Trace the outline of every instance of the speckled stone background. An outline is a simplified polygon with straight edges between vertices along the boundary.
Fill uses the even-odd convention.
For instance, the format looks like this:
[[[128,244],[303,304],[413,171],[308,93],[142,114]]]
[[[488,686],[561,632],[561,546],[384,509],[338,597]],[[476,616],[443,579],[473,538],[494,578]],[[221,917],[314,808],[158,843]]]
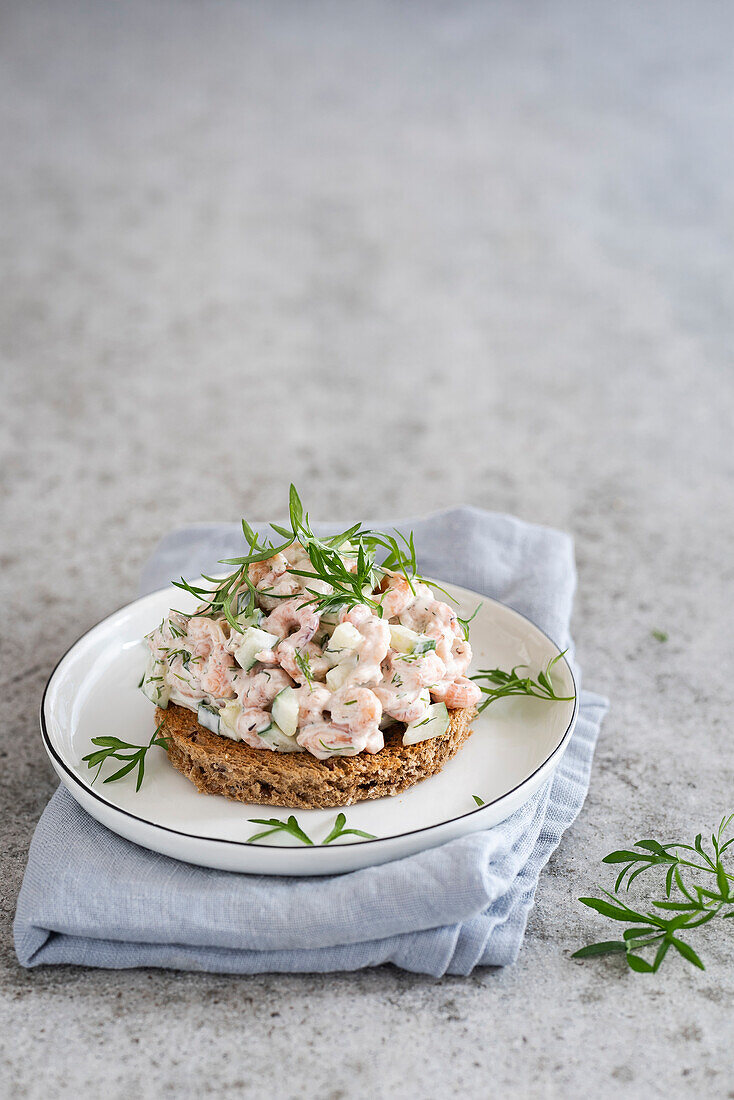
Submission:
[[[3,806],[0,1028],[5,1096],[348,1098],[734,1096],[731,1041],[734,928],[700,932],[705,974],[672,958],[656,978],[629,974],[613,960],[577,963],[570,952],[608,929],[574,901],[603,875],[598,861],[612,847],[642,835],[689,836],[734,807],[732,711],[734,316],[733,5],[706,0],[422,3],[53,2],[3,3],[0,27],[0,361],[2,369],[2,800]],[[236,978],[184,973],[19,969],[11,945],[11,921],[33,827],[56,784],[36,731],[39,695],[54,661],[86,627],[135,595],[139,569],[159,537],[172,526],[198,520],[274,517],[292,477],[319,518],[406,514],[467,502],[571,530],[577,542],[580,583],[574,627],[587,684],[612,698],[586,807],[542,878],[523,953],[515,968],[437,982],[387,969],[350,975]]]

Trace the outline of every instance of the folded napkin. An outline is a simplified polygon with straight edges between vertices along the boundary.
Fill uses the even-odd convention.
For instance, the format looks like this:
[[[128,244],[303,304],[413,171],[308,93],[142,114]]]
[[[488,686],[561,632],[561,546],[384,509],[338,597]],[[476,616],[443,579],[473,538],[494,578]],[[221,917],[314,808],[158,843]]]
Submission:
[[[15,947],[22,966],[69,963],[112,968],[147,966],[238,973],[353,970],[389,962],[407,970],[434,975],[470,973],[476,965],[508,965],[517,958],[541,869],[582,806],[587,791],[594,747],[607,704],[603,698],[583,691],[578,722],[560,766],[544,787],[525,805],[499,826],[392,863],[333,877],[300,879],[236,874],[191,866],[146,850],[110,832],[83,811],[62,786],[55,794],[35,830],[15,918]],[[570,646],[569,625],[575,580],[572,542],[566,534],[468,507],[398,524],[413,529],[422,571],[500,599],[527,615],[563,647]],[[143,592],[163,586],[173,577],[211,571],[217,559],[234,555],[242,547],[242,531],[233,525],[206,524],[177,531],[163,539],[143,573]]]

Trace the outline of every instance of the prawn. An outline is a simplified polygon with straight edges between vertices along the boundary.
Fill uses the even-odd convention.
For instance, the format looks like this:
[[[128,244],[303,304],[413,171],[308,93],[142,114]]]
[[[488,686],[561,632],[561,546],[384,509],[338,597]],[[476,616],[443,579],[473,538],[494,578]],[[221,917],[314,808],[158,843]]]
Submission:
[[[204,616],[192,616],[188,621],[185,642],[182,646],[197,657],[206,658],[217,648],[224,648],[228,640],[221,623]]]
[[[248,569],[248,578],[258,591],[259,602],[267,611],[278,607],[283,597],[296,595],[301,589],[300,578],[294,576],[288,572],[289,562],[283,553],[279,553],[264,561],[251,563]]]
[[[425,716],[427,706],[424,690],[402,691],[397,685],[382,683],[373,687],[373,691],[382,704],[384,713],[391,718],[407,724],[419,721]]]
[[[327,688],[317,685],[312,687],[307,684],[299,686],[296,690],[299,710],[298,724],[300,728],[323,720],[323,711],[332,695]]]
[[[375,692],[365,687],[343,686],[332,695],[327,706],[331,714],[332,723],[348,730],[351,734],[360,735],[372,733],[378,727],[382,717],[382,704]]]
[[[451,709],[470,708],[475,707],[481,698],[481,692],[478,686],[466,677],[460,677],[454,681],[446,680],[431,687],[430,692],[432,698],[436,701],[445,702],[446,706]]]
[[[385,666],[384,677],[386,682],[404,691],[417,691],[446,680],[446,666],[435,650],[430,650],[423,655],[413,658],[408,655],[392,654]]]
[[[273,750],[274,746],[261,738],[258,734],[266,729],[272,724],[271,715],[261,708],[251,707],[245,709],[238,715],[233,728],[241,740],[253,748]]]
[[[293,682],[286,672],[279,668],[272,668],[248,674],[242,673],[236,676],[234,686],[237,697],[245,709],[264,708],[270,705],[281,690],[293,686]]]
[[[248,567],[248,576],[251,582],[258,588],[266,587],[276,582],[288,569],[289,562],[283,553],[276,553],[272,557],[259,561],[252,562]]]
[[[231,698],[234,693],[233,688],[233,680],[235,675],[234,660],[231,655],[223,651],[213,651],[199,675],[199,681],[202,688],[210,697],[217,699]]]
[[[388,572],[384,576],[380,586],[380,594],[377,598],[382,608],[383,616],[387,620],[401,615],[415,601],[416,595],[414,588],[403,574]]]
[[[196,672],[192,675],[190,668],[186,669],[192,686],[198,683],[203,693],[218,699],[229,698],[233,695],[234,657],[225,649],[228,639],[221,624],[205,616],[193,616],[188,623],[187,632],[181,647],[187,649],[198,662]],[[172,668],[172,673],[181,679],[181,673]]]
[[[190,666],[185,666],[183,656],[179,655],[169,662],[166,679],[171,690],[170,698],[174,703],[185,706],[191,709],[196,709],[199,703],[206,698],[206,692],[200,685],[198,676]]]
[[[374,615],[365,605],[359,604],[340,615],[340,622],[348,622],[356,628],[362,637],[362,641],[358,648],[358,654],[355,666],[347,675],[343,685],[365,684],[382,679],[381,666],[387,655],[390,645],[390,631],[388,623]]]
[[[447,678],[454,679],[464,676],[472,660],[472,651],[470,643],[462,637],[453,636],[448,647],[437,645],[436,649],[446,666]]]
[[[399,615],[401,624],[437,639],[448,633],[456,635],[461,631],[456,614],[448,604],[439,600],[435,600],[429,592],[428,596],[421,593],[416,600]]]
[[[329,666],[318,647],[310,644],[320,622],[318,615],[310,605],[302,605],[298,599],[284,601],[270,613],[265,621],[265,629],[281,638],[273,653],[275,659],[288,674],[301,685],[318,674],[324,676]],[[322,662],[318,668],[312,669],[310,663],[312,659]]]
[[[318,759],[324,760],[334,756],[354,756],[363,751],[374,753],[379,751],[384,745],[383,734],[378,730],[357,736],[329,722],[321,721],[307,726],[297,734],[297,743]]]
[[[319,616],[310,605],[303,605],[299,599],[289,599],[281,602],[266,618],[264,622],[264,629],[282,639],[287,638],[296,645],[305,644],[312,639],[319,625]]]

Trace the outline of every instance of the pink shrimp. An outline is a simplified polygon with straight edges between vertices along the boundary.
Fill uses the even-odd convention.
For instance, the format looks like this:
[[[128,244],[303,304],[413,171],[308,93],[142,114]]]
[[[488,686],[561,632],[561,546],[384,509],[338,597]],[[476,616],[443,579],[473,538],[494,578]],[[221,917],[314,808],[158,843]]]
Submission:
[[[182,647],[198,657],[207,658],[218,647],[224,649],[228,639],[224,631],[221,623],[204,616],[192,616],[188,621],[186,637],[182,643]]]
[[[481,692],[477,685],[466,677],[460,677],[453,681],[447,680],[430,687],[431,698],[439,702],[445,702],[448,708],[454,709],[475,707],[481,698]]]
[[[258,601],[265,610],[272,610],[278,607],[283,597],[296,595],[301,589],[300,578],[294,576],[288,572],[289,563],[284,554],[280,553],[262,562],[254,562],[248,568],[248,576],[259,592]]]
[[[375,685],[372,690],[382,703],[384,713],[399,722],[410,723],[418,721],[424,717],[427,705],[423,690],[404,691],[388,682]]]
[[[277,661],[293,679],[302,684],[314,677],[309,663],[312,656],[321,659],[321,651],[313,649],[309,653],[308,646],[319,625],[319,616],[310,605],[303,605],[299,599],[282,601],[268,616],[264,624],[267,631],[280,637],[282,641],[275,647],[274,654]],[[325,661],[321,674],[325,674],[328,664]]]
[[[372,614],[366,605],[359,604],[340,616],[340,621],[348,622],[356,628],[363,637],[358,649],[357,662],[344,681],[344,685],[366,684],[381,679],[381,665],[387,655],[390,645],[390,630],[387,621]]]
[[[372,733],[379,725],[382,715],[382,704],[374,691],[364,687],[343,686],[333,694],[327,706],[331,714],[332,723],[348,730],[353,734],[363,735]]]
[[[261,738],[259,734],[271,725],[271,715],[263,709],[252,707],[243,710],[237,717],[234,728],[240,739],[253,748],[273,750],[274,746]]]
[[[433,598],[429,592],[428,596],[420,594],[413,603],[402,612],[399,617],[402,624],[427,635],[436,638],[442,637],[444,633],[450,633],[457,634],[460,630],[456,614],[448,604]]]
[[[404,575],[397,573],[389,572],[383,578],[381,585],[381,594],[377,600],[381,604],[384,618],[391,619],[398,616],[408,608],[415,601],[415,592]]]
[[[251,582],[258,588],[267,587],[276,582],[278,578],[287,571],[289,562],[282,553],[278,553],[265,560],[253,562],[248,566],[248,576]]]
[[[312,686],[305,684],[296,689],[299,708],[299,716],[298,723],[300,728],[322,720],[324,710],[332,695],[326,688],[319,685]]]
[[[203,616],[194,616],[188,622],[186,637],[182,640],[181,649],[187,649],[193,656],[194,660],[190,661],[188,672],[192,673],[191,665],[196,661],[196,669],[191,678],[193,683],[198,682],[203,692],[215,699],[231,698],[233,694],[234,659],[226,649],[228,639],[221,623]]]
[[[177,648],[178,640],[186,634],[187,618],[180,613],[170,612],[153,631],[146,635],[145,639],[155,659],[160,660],[166,656],[169,650]]]
[[[472,660],[472,651],[470,643],[462,637],[454,636],[447,651],[437,643],[436,649],[446,666],[447,678],[454,679],[464,676]]]
[[[305,726],[297,735],[296,739],[299,745],[317,758],[323,760],[335,756],[354,756],[376,743],[375,733],[356,735],[329,722],[321,721]],[[380,751],[371,747],[369,751]],[[378,729],[379,739],[383,739]]]
[[[280,601],[278,605],[266,618],[263,625],[266,631],[281,638],[289,638],[295,645],[306,644],[314,635],[319,626],[319,617],[310,604],[304,605],[301,599],[295,599]]]
[[[279,668],[274,668],[250,673],[240,673],[236,675],[234,686],[237,696],[243,707],[247,709],[268,707],[283,688],[294,686],[293,682],[286,672]]]
[[[435,650],[430,650],[423,655],[415,657],[393,653],[386,663],[384,670],[384,681],[404,691],[416,691],[435,684],[446,679],[446,667]]]
[[[218,699],[231,698],[234,694],[233,682],[236,674],[233,657],[223,650],[216,650],[211,653],[199,676],[201,686],[205,692],[213,698]]]
[[[207,694],[200,683],[197,668],[197,662],[201,659],[193,658],[188,663],[188,667],[184,664],[183,657],[179,655],[169,662],[166,678],[171,691],[171,701],[195,710],[198,703],[204,700]]]

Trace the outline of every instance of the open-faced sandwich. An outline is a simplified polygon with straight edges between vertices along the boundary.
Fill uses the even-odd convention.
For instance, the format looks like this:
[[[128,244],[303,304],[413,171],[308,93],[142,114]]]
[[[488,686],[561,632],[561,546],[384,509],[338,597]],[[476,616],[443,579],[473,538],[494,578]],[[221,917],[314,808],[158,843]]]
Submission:
[[[245,802],[290,807],[332,807],[395,794],[440,771],[471,733],[470,723],[482,692],[466,675],[472,658],[467,624],[418,572],[412,538],[366,530],[359,524],[334,537],[318,538],[312,531],[295,489],[291,487],[290,528],[273,525],[274,542],[260,537],[243,521],[247,553],[222,563],[234,570],[223,578],[203,578],[208,587],[179,582],[200,604],[193,615],[173,610],[147,638],[151,655],[140,687],[157,708],[156,716],[171,762],[201,790]]]

